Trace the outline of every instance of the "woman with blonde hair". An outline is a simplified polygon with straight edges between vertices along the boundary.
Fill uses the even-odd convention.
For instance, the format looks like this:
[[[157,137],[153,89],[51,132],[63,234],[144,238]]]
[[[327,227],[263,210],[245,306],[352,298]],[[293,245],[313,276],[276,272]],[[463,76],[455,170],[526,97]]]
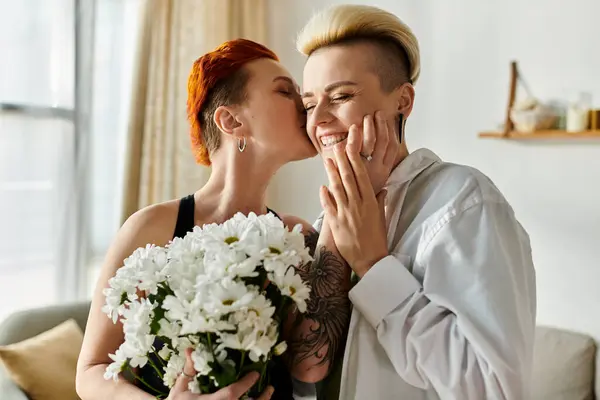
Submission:
[[[517,220],[509,203],[487,177],[473,168],[444,162],[430,150],[424,149],[408,152],[403,128],[415,105],[415,86],[420,74],[419,43],[409,27],[393,14],[371,6],[343,5],[327,9],[313,16],[298,36],[298,49],[307,56],[303,80],[303,100],[307,115],[307,132],[324,160],[330,185],[320,191],[324,217],[331,229],[337,248],[352,270],[354,287],[348,293],[353,306],[349,331],[343,358],[320,388],[321,399],[526,399],[529,392],[536,310],[535,275],[528,236]],[[386,124],[398,125],[401,144],[393,156],[392,168],[387,167],[389,144],[366,139],[363,146],[361,138],[373,138],[372,126]],[[385,196],[385,207],[376,199]],[[370,116],[378,110],[374,123]]]

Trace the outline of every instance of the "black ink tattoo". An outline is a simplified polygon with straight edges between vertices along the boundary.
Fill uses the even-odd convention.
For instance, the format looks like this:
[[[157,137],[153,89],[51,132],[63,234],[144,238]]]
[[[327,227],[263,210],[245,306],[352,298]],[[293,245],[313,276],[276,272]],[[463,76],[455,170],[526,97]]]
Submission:
[[[305,242],[311,251],[314,261],[297,270],[304,281],[308,283],[311,288],[311,294],[307,306],[307,311],[303,314],[296,314],[292,327],[291,338],[288,342],[290,362],[297,365],[308,358],[313,357],[319,360],[317,365],[322,365],[333,360],[344,343],[350,316],[350,304],[347,292],[349,282],[345,271],[347,267],[344,260],[323,246],[316,250],[318,233],[313,231],[306,234]],[[298,327],[305,323],[310,323],[310,327],[300,332]]]

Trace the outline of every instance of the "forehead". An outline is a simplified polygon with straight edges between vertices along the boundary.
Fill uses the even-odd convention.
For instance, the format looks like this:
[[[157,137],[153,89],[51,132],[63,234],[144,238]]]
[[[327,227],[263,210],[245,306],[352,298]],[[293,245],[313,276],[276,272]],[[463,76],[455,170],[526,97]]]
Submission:
[[[271,83],[276,77],[283,77],[291,79],[295,83],[289,71],[280,63],[271,59],[263,58],[246,63],[245,67],[251,74],[250,84],[260,84]]]
[[[303,91],[313,91],[322,88],[332,82],[345,80],[358,81],[364,80],[368,78],[372,78],[373,72],[371,66],[371,59],[377,54],[369,43],[354,43],[348,44],[329,46],[315,51],[308,59],[305,65],[303,75]]]

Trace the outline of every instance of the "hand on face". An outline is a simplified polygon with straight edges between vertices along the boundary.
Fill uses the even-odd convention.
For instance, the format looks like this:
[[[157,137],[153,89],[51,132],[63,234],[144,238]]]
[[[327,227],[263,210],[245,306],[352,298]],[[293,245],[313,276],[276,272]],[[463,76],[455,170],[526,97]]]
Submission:
[[[377,111],[374,116],[370,115],[366,115],[363,120],[363,125],[358,134],[355,142],[351,144],[351,136],[348,137],[347,146],[351,146],[353,151],[357,151],[365,157],[364,161],[371,184],[375,193],[378,194],[384,186],[395,164],[396,158],[400,151],[400,145],[399,134],[391,123],[385,120],[381,112]],[[362,141],[358,140],[362,136]],[[367,161],[369,155],[371,159]],[[360,133],[362,129],[362,135]]]
[[[334,159],[325,158],[325,164],[330,184],[328,188],[322,187],[320,191],[320,199],[325,212],[325,217],[330,225],[338,251],[356,273],[361,277],[378,261],[388,255],[386,227],[384,213],[385,190],[380,192],[376,195],[369,175],[369,171],[365,163],[373,163],[377,155],[380,165],[385,165],[386,154],[377,154],[378,148],[374,150],[371,161],[366,162],[360,154],[364,144],[359,130],[354,124],[349,131],[347,144],[343,142],[336,144],[334,148]],[[369,123],[365,123],[366,130],[372,129],[376,124],[369,127]],[[383,122],[379,120],[379,126],[383,131]],[[373,172],[377,172],[373,167]]]

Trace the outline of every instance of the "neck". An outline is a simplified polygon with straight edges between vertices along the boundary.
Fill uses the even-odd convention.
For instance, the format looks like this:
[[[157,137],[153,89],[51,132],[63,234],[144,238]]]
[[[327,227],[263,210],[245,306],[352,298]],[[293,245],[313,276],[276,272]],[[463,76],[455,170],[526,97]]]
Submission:
[[[409,154],[408,148],[407,147],[405,141],[403,141],[400,146],[400,149],[398,153],[394,162],[392,170],[396,168]]]
[[[263,214],[267,212],[266,201],[266,192],[271,179],[281,165],[270,165],[266,161],[260,162],[253,159],[251,154],[240,154],[236,149],[235,153],[229,151],[229,155],[221,154],[213,159],[211,176],[206,184],[196,192],[197,210],[204,220],[220,223],[230,218],[237,212]]]

